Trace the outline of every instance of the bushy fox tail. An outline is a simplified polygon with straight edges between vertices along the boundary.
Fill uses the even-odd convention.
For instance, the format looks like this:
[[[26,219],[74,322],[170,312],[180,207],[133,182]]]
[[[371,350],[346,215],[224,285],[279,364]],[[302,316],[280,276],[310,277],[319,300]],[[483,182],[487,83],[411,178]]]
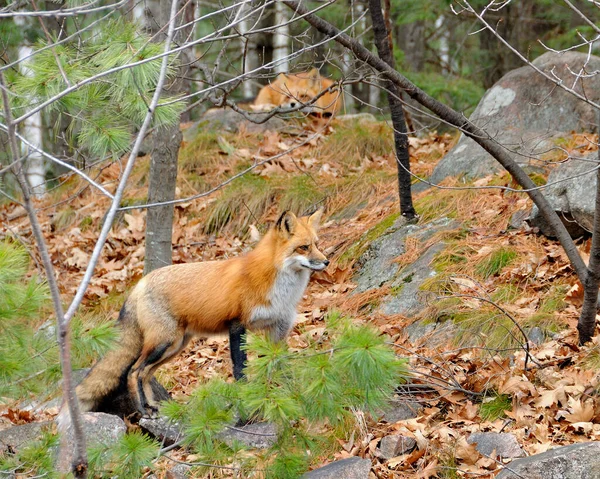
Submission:
[[[142,334],[137,321],[135,304],[131,301],[127,301],[122,308],[119,315],[118,323],[120,327],[120,338],[117,346],[96,363],[76,389],[76,394],[79,401],[81,412],[94,411],[105,397],[116,391],[122,381],[126,381],[127,375],[130,368],[140,355],[143,341]],[[57,420],[61,429],[67,427],[70,423],[69,411],[64,401]]]

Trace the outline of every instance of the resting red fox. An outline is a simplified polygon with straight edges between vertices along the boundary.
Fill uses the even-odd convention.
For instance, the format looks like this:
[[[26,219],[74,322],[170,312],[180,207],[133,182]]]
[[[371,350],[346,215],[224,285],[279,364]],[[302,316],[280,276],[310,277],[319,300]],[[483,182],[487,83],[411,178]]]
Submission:
[[[298,218],[291,212],[285,212],[252,251],[242,256],[225,260],[173,265],[156,270],[141,279],[125,302],[119,317],[121,336],[119,345],[95,365],[76,390],[82,411],[92,411],[125,380],[130,394],[142,415],[157,408],[149,382],[157,368],[178,355],[194,335],[229,331],[234,375],[237,379],[243,376],[245,353],[240,347],[244,340],[245,329],[266,331],[276,341],[284,340],[293,326],[297,306],[307,286],[311,272],[325,269],[329,262],[317,246],[317,231],[322,214],[322,208],[310,216]],[[63,406],[61,421],[68,421],[67,408]]]
[[[292,74],[279,74],[275,80],[261,89],[253,105],[262,109],[281,106],[294,108],[303,104],[309,103],[302,111],[307,111],[318,116],[329,117],[335,114],[340,110],[342,103],[342,95],[339,89],[327,92],[322,95],[311,105],[310,102],[322,92],[335,84],[332,80],[321,77],[318,69],[314,68],[308,72]]]

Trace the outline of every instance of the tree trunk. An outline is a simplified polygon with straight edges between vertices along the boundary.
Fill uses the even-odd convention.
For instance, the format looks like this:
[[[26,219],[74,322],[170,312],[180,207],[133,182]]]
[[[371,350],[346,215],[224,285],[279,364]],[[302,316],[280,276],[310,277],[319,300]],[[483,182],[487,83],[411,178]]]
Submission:
[[[71,469],[75,478],[83,479],[87,477],[88,466],[85,434],[82,423],[82,418],[73,383],[70,349],[70,337],[68,323],[65,317],[57,282],[54,268],[32,200],[28,183],[23,171],[22,165],[18,162],[19,156],[19,149],[17,144],[16,129],[14,125],[4,76],[0,70],[0,92],[2,100],[12,163],[14,163],[12,169],[23,195],[23,204],[28,215],[31,227],[44,267],[47,281],[56,315],[60,363],[63,375],[63,394],[67,405],[73,431],[74,450],[72,456]]]
[[[583,344],[591,340],[595,330],[596,324],[596,316],[598,308],[598,290],[600,282],[600,149],[598,155],[598,167],[596,177],[596,193],[594,223],[591,249],[589,262],[587,270],[587,276],[583,282],[584,290],[584,299],[580,316],[578,321],[579,343]]]
[[[439,45],[438,49],[442,72],[444,74],[448,74],[452,69],[450,64],[449,45],[449,33],[448,29],[446,25],[447,19],[444,15],[440,15],[436,20],[435,24],[435,28],[439,31]]]
[[[151,153],[150,173],[148,191],[148,203],[155,203],[172,200],[175,196],[177,172],[177,161],[182,135],[178,125],[170,127],[161,127],[153,132],[153,147]],[[144,271],[145,275],[158,268],[172,264],[172,236],[174,213],[174,205],[165,205],[149,208],[147,212],[146,225],[146,246]]]
[[[344,92],[344,113],[354,113],[356,110],[356,102],[352,90],[352,84],[346,84],[343,86]],[[354,71],[353,66],[355,61],[353,57],[349,51],[345,50],[343,54],[343,64],[342,69],[344,78],[350,78]]]
[[[403,107],[400,98],[401,93],[398,87],[385,76],[381,81],[388,92],[387,96],[394,130],[394,140],[395,144],[400,207],[401,214],[408,219],[413,219],[416,215],[412,201],[411,188],[410,161],[408,147],[408,139]],[[369,8],[372,20],[375,42],[380,58],[393,68],[395,64],[389,40],[387,28],[383,14],[380,0],[369,0]]]
[[[74,162],[74,153],[68,140],[69,135],[68,131],[71,123],[68,115],[59,115],[57,111],[52,110],[48,121],[50,128],[45,129],[44,140],[52,153],[59,158],[66,161],[69,160]],[[39,20],[52,38],[48,38],[49,43],[51,41],[61,40],[67,36],[67,27],[68,23],[65,17],[53,16],[44,18],[40,17]],[[64,0],[58,1],[45,0],[45,9],[49,11],[57,11],[64,8]],[[55,165],[49,165],[54,172],[57,168]],[[80,168],[85,168],[84,160],[80,166]]]
[[[45,176],[46,172],[46,163],[40,152],[22,143],[21,153],[26,157],[24,174],[31,188],[31,192],[34,197],[42,197],[46,192]],[[41,149],[43,147],[42,134],[42,116],[41,112],[37,112],[23,121],[22,135],[33,145]],[[30,55],[33,51],[32,46],[24,45],[18,49],[19,65],[22,73],[27,76],[31,75],[31,71],[27,65],[30,60],[22,60]],[[35,103],[35,98],[31,98],[32,103]]]
[[[275,14],[274,27],[276,27],[273,37],[273,61],[276,62],[275,67],[275,71],[278,73],[285,73],[289,72],[289,45],[290,41],[289,34],[289,25],[283,25],[288,21],[287,8],[281,3],[277,2],[275,5]]]
[[[151,153],[148,194],[148,203],[154,203],[168,201],[175,198],[178,153],[182,138],[179,124],[171,126],[157,128],[153,134],[153,147]],[[147,212],[146,225],[146,243],[144,275],[158,268],[172,264],[172,236],[174,212],[174,204],[149,208]],[[154,18],[147,18],[147,28],[157,31],[168,22],[171,5],[170,0],[160,0],[160,2],[148,2],[148,14]],[[182,53],[180,71],[173,83],[165,88],[165,93],[174,94],[189,90],[189,82],[184,82],[183,77],[189,77],[188,68],[189,62],[185,61],[185,57]],[[176,33],[176,39],[186,39],[187,30]],[[185,23],[185,14],[178,17],[178,24]],[[188,7],[193,9],[193,5],[189,3]],[[157,39],[162,41],[162,35]]]
[[[397,36],[400,47],[404,53],[404,63],[411,71],[420,72],[424,69],[425,63],[425,22],[421,20],[405,25],[403,25]]]
[[[258,46],[256,43],[256,35],[243,36],[254,22],[253,16],[240,21],[239,28],[241,35],[239,39],[240,42],[241,56],[243,64],[241,69],[242,73],[254,70],[259,66],[258,50]],[[250,79],[245,79],[242,86],[243,95],[245,99],[250,99],[256,97],[257,89]],[[252,5],[246,5],[239,8],[242,8],[241,17],[245,17],[252,8]]]

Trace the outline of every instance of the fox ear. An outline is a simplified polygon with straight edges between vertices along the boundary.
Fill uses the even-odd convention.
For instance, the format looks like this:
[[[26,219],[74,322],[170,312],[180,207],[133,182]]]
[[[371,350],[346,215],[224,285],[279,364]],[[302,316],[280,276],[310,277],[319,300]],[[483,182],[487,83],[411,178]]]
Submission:
[[[308,77],[311,78],[317,78],[320,76],[319,71],[316,67],[313,67],[308,73]]]
[[[312,68],[307,74],[309,82],[310,82],[312,86],[316,87],[320,86],[320,74],[318,69],[316,68]]]
[[[321,219],[324,212],[324,208],[322,207],[315,212],[311,215],[309,216],[307,220],[309,225],[315,230],[319,228]]]
[[[284,211],[277,221],[276,226],[277,230],[284,234],[286,236],[291,236],[296,228],[297,221],[297,217],[293,213],[289,211]]]

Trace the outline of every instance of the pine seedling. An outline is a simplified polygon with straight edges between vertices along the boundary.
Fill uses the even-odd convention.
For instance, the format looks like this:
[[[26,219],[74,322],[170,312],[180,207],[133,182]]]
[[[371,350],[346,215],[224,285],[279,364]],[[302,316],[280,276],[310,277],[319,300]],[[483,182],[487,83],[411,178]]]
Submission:
[[[51,479],[59,476],[54,467],[54,455],[49,452],[57,449],[59,441],[59,436],[46,429],[42,433],[40,438],[32,442],[21,450],[18,454],[0,454],[0,476],[13,477],[42,477]]]
[[[398,358],[373,327],[353,324],[351,320],[335,313],[328,318],[326,331],[320,341],[312,341],[304,351],[290,352],[285,342],[274,343],[263,335],[249,335],[247,346],[250,358],[246,370],[247,380],[230,383],[215,378],[198,388],[187,406],[167,403],[162,410],[183,425],[189,443],[207,464],[235,465],[240,470],[258,469],[264,477],[298,477],[322,454],[333,449],[336,437],[349,435],[355,426],[355,410],[371,411],[384,405],[406,374],[405,361]],[[240,418],[269,421],[275,424],[278,432],[275,444],[264,452],[245,453],[237,444],[227,446],[220,442],[219,433]]]
[[[7,401],[21,399],[30,395],[44,393],[45,397],[50,397],[58,387],[61,376],[54,321],[42,319],[49,316],[49,294],[47,285],[36,278],[27,278],[29,258],[24,249],[8,242],[1,242],[0,248],[0,395]],[[73,338],[72,345],[74,365],[78,367],[88,366],[98,356],[104,354],[116,336],[116,332],[109,323],[96,321],[88,316],[84,319],[77,317],[73,322]]]
[[[90,477],[117,477],[128,478],[141,477],[143,468],[151,468],[154,460],[157,456],[160,444],[146,435],[139,432],[131,432],[123,436],[115,443],[109,446],[103,445],[97,445],[90,448],[89,457]]]

